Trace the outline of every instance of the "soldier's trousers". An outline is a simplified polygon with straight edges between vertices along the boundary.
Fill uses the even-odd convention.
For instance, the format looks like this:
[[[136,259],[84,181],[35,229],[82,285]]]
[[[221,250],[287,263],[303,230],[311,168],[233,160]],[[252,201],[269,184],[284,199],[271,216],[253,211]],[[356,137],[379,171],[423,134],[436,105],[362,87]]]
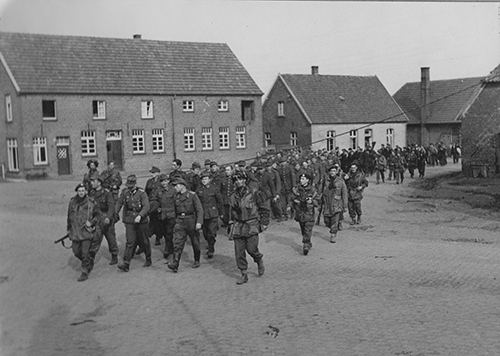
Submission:
[[[125,223],[126,246],[124,254],[124,259],[125,263],[129,263],[133,257],[136,249],[137,245],[143,250],[144,250],[146,259],[151,259],[151,248],[148,236],[147,234],[149,230],[147,223],[131,224]]]
[[[299,222],[300,227],[301,231],[302,239],[303,244],[308,247],[312,247],[311,236],[312,238],[312,232],[314,225],[314,220],[312,221]]]
[[[176,261],[179,262],[188,236],[189,236],[192,245],[194,257],[194,261],[200,261],[200,249],[199,234],[196,232],[195,227],[196,222],[194,216],[187,216],[182,218],[178,217],[175,224],[173,236],[174,254]]]
[[[341,219],[342,212],[338,211],[340,212],[335,212],[333,216],[324,216],[324,220],[325,226],[329,228],[329,232],[332,234],[336,234],[338,232],[339,228],[339,224],[341,220],[340,217]]]
[[[162,235],[162,223],[160,219],[157,214],[152,214],[150,215],[149,226],[149,233],[152,234],[148,237],[150,237],[155,234],[156,239],[160,239]]]
[[[246,256],[246,251],[252,257],[255,263],[257,263],[261,260],[263,256],[260,252],[258,248],[258,243],[259,239],[258,234],[255,234],[247,237],[239,236],[234,238],[235,256],[236,263],[238,268],[242,271],[246,271],[248,267]]]
[[[292,205],[290,201],[290,192],[288,191],[283,191],[280,199],[282,212],[285,217],[288,218],[292,216],[289,211],[288,208]]]
[[[381,178],[382,183],[385,183],[385,171],[383,170],[377,169],[376,172],[376,179],[377,185],[380,181]]]
[[[230,222],[230,205],[228,204],[224,204],[223,213],[222,221],[225,227],[226,225],[227,227],[229,220]]]
[[[216,216],[215,218],[205,219],[204,220],[202,228],[204,237],[208,244],[208,251],[213,253],[214,251],[214,247],[216,240],[216,236],[218,228],[218,219]]]
[[[174,228],[176,219],[174,218],[167,218],[161,221],[162,230],[161,235],[164,236],[165,240],[164,255],[167,256],[173,255],[174,252],[173,237]]]
[[[90,249],[92,240],[88,239],[90,240],[72,241],[72,249],[74,256],[78,258],[81,262],[81,266],[82,272],[86,273],[90,273],[92,263],[90,255]]]
[[[419,177],[422,178],[425,176],[425,163],[422,163],[418,165]]]
[[[271,198],[270,204],[271,202],[271,207],[274,218],[279,219],[281,219],[283,214],[282,209],[282,205],[281,201],[282,199],[281,197],[276,200],[272,199]]]
[[[270,222],[270,212],[271,210],[270,199],[266,200],[258,210],[259,210],[260,221],[259,221],[261,225],[268,226]]]
[[[105,237],[108,244],[108,249],[111,255],[117,256],[119,252],[116,237],[115,224],[109,224],[105,225],[101,228],[101,232],[97,234],[96,238],[92,240],[90,251],[92,260],[94,259],[102,243],[103,238]]]
[[[396,170],[395,172],[395,176],[396,182],[397,184],[402,183],[403,183],[404,179],[404,170]]]
[[[362,213],[361,204],[361,200],[357,199],[356,200],[348,199],[348,208],[349,214],[352,219],[354,219],[357,217],[355,216],[361,217]]]

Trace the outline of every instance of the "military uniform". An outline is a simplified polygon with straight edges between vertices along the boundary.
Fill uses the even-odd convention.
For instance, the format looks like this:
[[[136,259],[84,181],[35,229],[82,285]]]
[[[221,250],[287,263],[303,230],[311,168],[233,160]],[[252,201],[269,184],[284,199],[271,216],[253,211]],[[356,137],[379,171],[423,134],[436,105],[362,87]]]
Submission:
[[[120,188],[122,184],[122,180],[121,175],[118,169],[114,168],[108,168],[101,173],[102,183],[102,187],[108,189],[112,194],[115,201],[118,199]]]
[[[322,196],[323,206],[323,213],[325,225],[329,228],[330,234],[330,242],[335,242],[336,235],[339,229],[340,218],[344,210],[347,209],[348,203],[348,196],[346,184],[340,176],[336,175],[335,177],[331,177],[326,183]]]
[[[290,217],[288,213],[291,207],[291,202],[290,197],[292,188],[295,184],[295,176],[293,168],[288,164],[281,164],[278,168],[278,172],[280,176],[281,182],[282,183],[281,196],[282,210],[286,218]]]
[[[175,190],[171,185],[166,190],[162,185],[153,195],[150,205],[151,205],[151,210],[155,211],[159,213],[162,230],[162,234],[165,238],[165,244],[163,256],[167,259],[173,256],[174,252],[173,239],[173,233],[176,219],[175,206],[175,198],[176,194]]]
[[[160,243],[160,239],[162,235],[162,229],[161,222],[159,214],[155,211],[150,211],[149,216],[149,237],[155,235],[156,240],[156,244],[159,245]],[[156,177],[149,178],[146,183],[145,189],[144,189],[147,195],[150,202],[155,191],[159,189],[161,185],[159,178],[159,176],[154,176]],[[154,172],[159,172],[159,168],[158,170]]]
[[[222,205],[222,198],[218,189],[210,183],[205,186],[202,184],[195,193],[199,198],[203,208],[204,215],[202,228],[204,237],[208,244],[208,249],[207,254],[210,259],[214,255],[214,247],[216,240],[216,236],[218,228],[218,220],[222,213],[223,208]]]
[[[363,197],[363,190],[368,186],[368,182],[362,172],[358,170],[353,175],[351,172],[347,175],[345,180],[348,191],[348,206],[349,214],[352,220],[351,223],[355,223],[359,224],[361,220],[362,211],[361,206],[361,201]]]
[[[173,239],[174,249],[174,257],[173,262],[168,266],[176,273],[178,268],[181,256],[188,236],[189,236],[192,245],[194,256],[194,266],[199,265],[200,255],[200,251],[199,236],[196,231],[196,223],[203,224],[203,209],[200,200],[193,191],[186,191],[183,193],[177,193],[175,197],[175,204],[176,220],[174,228],[174,235]],[[188,184],[184,180],[184,185]],[[175,180],[172,184],[176,184]]]
[[[137,245],[144,250],[146,258],[146,264],[151,264],[151,249],[148,237],[148,216],[150,205],[147,195],[144,190],[134,186],[123,189],[117,202],[116,203],[115,214],[118,214],[123,206],[123,211],[122,220],[125,226],[126,234],[126,247],[124,255],[124,265],[118,267],[123,270],[127,270],[131,260],[134,255],[135,249]],[[138,223],[134,222],[138,215],[141,217]]]
[[[295,214],[295,219],[299,224],[301,231],[304,255],[307,255],[312,246],[311,238],[312,236],[312,231],[315,221],[315,209],[318,205],[319,196],[311,181],[309,181],[308,185],[304,186],[300,184],[296,186],[292,189],[292,198],[294,202]]]
[[[227,226],[230,219],[230,197],[234,191],[234,185],[233,180],[231,175],[226,175],[222,181],[221,179],[220,188],[223,205],[223,214],[222,221],[225,227]]]
[[[108,248],[113,262],[117,261],[118,250],[117,239],[116,241],[115,223],[114,219],[115,203],[112,193],[107,189],[101,187],[99,190],[93,189],[90,191],[89,196],[94,199],[99,208],[101,213],[99,223],[101,232],[98,237],[93,243],[91,249],[91,256],[93,261],[101,245],[103,237],[105,237],[108,244]]]

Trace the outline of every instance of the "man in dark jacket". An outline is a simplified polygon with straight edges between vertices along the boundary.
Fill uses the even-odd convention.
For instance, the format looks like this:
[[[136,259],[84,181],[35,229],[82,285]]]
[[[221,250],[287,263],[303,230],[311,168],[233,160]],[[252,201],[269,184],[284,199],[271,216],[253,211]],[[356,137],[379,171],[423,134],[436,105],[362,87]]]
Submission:
[[[114,160],[108,163],[108,168],[101,173],[101,176],[103,180],[102,187],[109,190],[113,194],[113,198],[115,201],[118,199],[120,188],[122,184],[122,179],[121,175],[119,171],[115,166]]]
[[[318,201],[319,197],[315,188],[312,183],[312,176],[308,173],[302,173],[299,178],[299,184],[292,189],[292,197],[295,207],[295,219],[299,224],[301,231],[303,246],[303,254],[307,255],[312,246],[311,238],[315,220],[315,209],[318,205]]]
[[[122,191],[115,206],[115,215],[118,215],[123,206],[123,211],[122,220],[125,226],[126,242],[126,246],[123,259],[123,264],[118,265],[119,269],[124,272],[129,271],[130,262],[134,255],[135,249],[137,245],[144,250],[146,258],[144,267],[151,267],[151,248],[147,234],[148,232],[148,214],[150,209],[150,205],[148,197],[145,191],[136,186],[137,179],[135,175],[128,175],[126,183],[126,187]]]
[[[348,173],[345,177],[345,181],[347,186],[348,192],[348,206],[349,214],[351,218],[351,225],[360,224],[361,220],[362,211],[361,206],[361,201],[363,197],[363,190],[368,186],[368,182],[365,176],[362,172],[358,170],[357,163],[354,161]]]
[[[339,228],[340,218],[343,212],[347,211],[348,203],[348,194],[346,185],[344,181],[339,175],[339,169],[336,165],[329,168],[329,178],[325,185],[322,196],[323,206],[323,213],[325,225],[329,228],[330,236],[330,242],[335,243]]]
[[[160,170],[158,167],[154,166],[150,169],[151,177],[146,181],[145,191],[147,195],[150,202],[154,193],[161,185],[159,178]],[[161,232],[161,224],[159,216],[155,211],[151,211],[149,215],[149,233],[151,238],[155,234],[155,245],[160,245]]]
[[[203,209],[204,215],[202,229],[204,237],[208,244],[207,253],[208,259],[213,258],[214,254],[214,247],[216,240],[216,236],[218,228],[218,221],[220,217],[221,219],[223,214],[222,212],[223,208],[222,199],[220,192],[216,187],[217,186],[211,184],[211,176],[209,171],[201,172],[201,185],[196,192],[196,194],[200,199]]]
[[[229,165],[225,167],[225,173],[224,178],[220,181],[220,190],[222,198],[223,206],[223,214],[222,221],[223,227],[227,227],[230,219],[230,210],[229,199],[232,194],[234,190],[233,175],[233,167]]]
[[[295,184],[295,176],[293,168],[289,164],[286,159],[282,159],[278,168],[278,173],[279,173],[282,185],[281,196],[282,210],[284,214],[285,219],[290,218],[291,202],[290,197],[292,188]]]

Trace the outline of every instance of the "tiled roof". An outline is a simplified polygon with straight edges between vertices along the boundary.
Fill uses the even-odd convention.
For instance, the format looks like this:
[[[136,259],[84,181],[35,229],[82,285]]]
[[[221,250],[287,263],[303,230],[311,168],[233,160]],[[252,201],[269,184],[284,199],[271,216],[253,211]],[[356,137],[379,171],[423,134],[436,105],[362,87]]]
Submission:
[[[485,79],[486,82],[491,83],[499,83],[500,81],[500,65],[498,65],[494,70],[490,72],[490,73]]]
[[[261,91],[245,69],[227,45],[223,43],[200,43],[161,41],[138,39],[124,39],[34,34],[0,32],[0,51],[21,91],[25,93],[97,93],[120,94],[192,94],[262,95]]]
[[[430,96],[429,117],[426,123],[448,123],[460,120],[462,112],[468,107],[478,92],[483,77],[476,77],[472,78],[466,78],[446,80],[430,81]],[[394,95],[394,98],[407,115],[409,119],[409,124],[413,124],[420,123],[421,112],[420,111],[420,82],[413,82],[404,84]]]
[[[387,122],[407,122],[406,117],[376,76],[356,76],[322,75],[281,74],[280,76],[308,116],[312,124],[364,123]]]

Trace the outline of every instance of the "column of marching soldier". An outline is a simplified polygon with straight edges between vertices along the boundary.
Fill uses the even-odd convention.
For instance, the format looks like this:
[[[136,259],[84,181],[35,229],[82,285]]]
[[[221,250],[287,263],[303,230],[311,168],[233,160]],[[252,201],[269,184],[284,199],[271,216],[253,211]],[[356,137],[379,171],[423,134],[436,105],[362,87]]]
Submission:
[[[206,160],[203,168],[195,161],[189,171],[182,170],[182,162],[176,158],[172,163],[172,171],[167,175],[154,166],[144,189],[137,187],[137,176],[129,175],[121,192],[122,179],[113,162],[99,175],[97,160],[89,160],[87,164],[89,170],[75,189],[77,193],[69,203],[67,228],[75,256],[81,260],[82,272],[77,281],[86,280],[94,265],[94,259],[105,236],[111,256],[110,265],[118,265],[119,271],[128,272],[134,255],[145,254],[144,268],[152,265],[150,238],[154,236],[156,246],[164,239],[163,255],[170,270],[178,272],[180,259],[188,236],[193,250],[193,268],[200,267],[200,235],[205,238],[207,245],[206,258],[214,258],[216,238],[219,226],[226,228],[229,239],[234,242],[236,264],[241,273],[237,283],[242,284],[248,281],[246,252],[256,261],[259,276],[264,274],[264,264],[258,246],[258,234],[266,230],[272,217],[279,222],[293,217],[300,225],[304,255],[308,255],[312,245],[311,239],[314,223],[319,224],[321,214],[330,233],[330,242],[335,244],[338,232],[342,227],[344,212],[349,212],[350,224],[361,224],[363,190],[369,185],[364,172],[377,174],[377,185],[381,177],[383,183],[387,161],[393,162],[388,179],[394,178],[399,185],[408,164],[405,159],[414,160],[422,178],[424,170],[417,159],[423,148],[393,149],[388,146],[376,152],[372,149],[354,151],[350,150],[318,151],[296,150],[256,156],[248,166],[243,160],[221,170],[215,161]],[[122,263],[118,264],[118,250],[115,227],[122,209],[121,219],[125,226],[126,244]]]

